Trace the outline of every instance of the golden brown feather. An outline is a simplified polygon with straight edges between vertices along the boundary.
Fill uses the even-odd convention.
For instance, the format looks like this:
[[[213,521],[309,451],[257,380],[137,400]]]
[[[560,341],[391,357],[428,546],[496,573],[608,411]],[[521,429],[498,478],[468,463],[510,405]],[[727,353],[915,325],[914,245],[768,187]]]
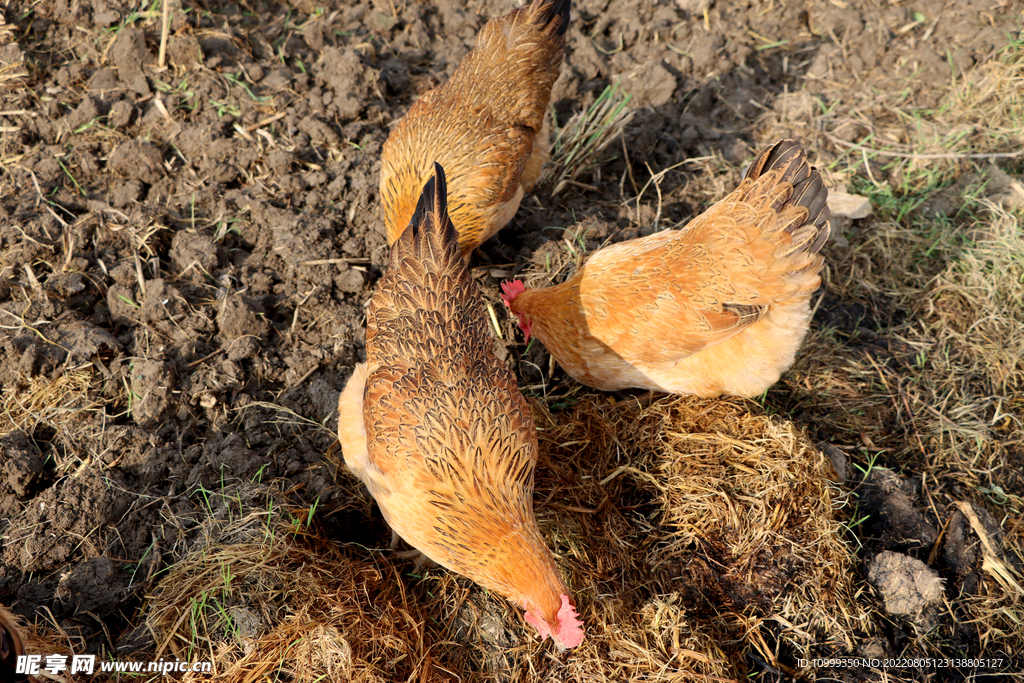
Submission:
[[[18,656],[25,654],[23,641],[19,625],[13,615],[0,605],[0,680],[13,683],[20,683],[28,680],[24,674],[16,674],[16,665]]]
[[[509,222],[517,210],[524,191],[531,191],[549,154],[549,135],[544,121],[551,89],[560,72],[569,17],[570,0],[535,0],[530,5],[488,22],[480,31],[476,44],[448,81],[417,100],[393,130],[383,148],[380,188],[389,243],[393,243],[408,225],[425,182],[432,176],[435,160],[447,170],[450,214],[458,230],[461,251],[467,258],[474,249]]]
[[[519,281],[504,284],[505,299],[527,336],[534,333],[568,373],[584,384],[603,390],[636,387],[708,397],[723,395],[756,396],[776,382],[791,365],[809,326],[811,294],[820,286],[821,248],[829,236],[827,193],[819,173],[809,165],[801,145],[786,139],[760,152],[738,188],[679,231],[665,231],[600,250],[566,283],[543,289],[525,289]]]
[[[425,186],[411,224],[391,247],[389,267],[370,303],[366,334],[367,362],[358,366],[339,400],[339,436],[347,465],[366,484],[392,529],[426,556],[523,606],[528,621],[561,646],[574,647],[584,636],[551,554],[536,524],[533,509],[533,479],[538,447],[530,407],[518,390],[514,374],[494,356],[478,290],[459,251],[457,233],[446,212],[444,171],[437,165],[436,177]]]

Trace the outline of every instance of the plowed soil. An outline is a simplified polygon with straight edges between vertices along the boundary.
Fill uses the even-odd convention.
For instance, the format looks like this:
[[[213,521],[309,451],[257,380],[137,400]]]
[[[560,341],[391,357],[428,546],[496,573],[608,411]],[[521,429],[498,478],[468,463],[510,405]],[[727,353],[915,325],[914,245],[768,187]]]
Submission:
[[[160,6],[115,0],[6,0],[0,43],[0,382],[7,397],[0,475],[0,602],[27,618],[49,613],[83,652],[129,654],[154,646],[136,631],[145,596],[198,532],[204,495],[229,481],[276,482],[287,503],[313,507],[330,539],[374,547],[386,546],[389,531],[365,493],[326,453],[332,444],[338,394],[364,351],[364,307],[387,261],[377,189],[381,144],[416,97],[449,77],[486,20],[510,10],[509,0],[314,3],[204,0],[172,4],[162,63]],[[591,104],[614,79],[620,79],[637,114],[600,164],[553,198],[549,181],[527,197],[513,222],[478,251],[470,265],[505,329],[506,357],[519,368],[524,386],[548,360],[537,344],[525,355],[498,299],[498,283],[561,243],[564,230],[573,230],[589,249],[684,221],[716,198],[712,190],[690,193],[696,171],[682,164],[636,201],[653,174],[696,157],[719,155],[730,168],[716,189],[723,191],[738,179],[739,166],[765,143],[766,113],[819,143],[811,156],[824,165],[835,150],[810,128],[811,109],[793,95],[904,90],[915,107],[934,106],[934,91],[992,57],[1019,26],[1019,5],[962,0],[929,7],[883,1],[839,2],[580,0],[574,3],[565,63],[551,102],[557,123]],[[827,294],[814,324],[870,326],[840,298]],[[808,412],[793,417],[816,440],[830,440],[828,428]],[[864,558],[894,544],[879,527]],[[955,648],[969,657],[979,644],[965,635]],[[881,652],[900,652],[896,636],[882,641]],[[786,406],[784,388],[768,399]]]

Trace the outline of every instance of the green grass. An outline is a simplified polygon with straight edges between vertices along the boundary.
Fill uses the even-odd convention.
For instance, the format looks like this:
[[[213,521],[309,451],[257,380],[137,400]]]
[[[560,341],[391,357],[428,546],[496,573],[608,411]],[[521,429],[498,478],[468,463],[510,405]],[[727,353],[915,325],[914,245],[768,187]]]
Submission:
[[[270,98],[263,96],[258,96],[254,94],[249,86],[242,78],[241,74],[225,73],[224,78],[232,85],[241,88],[253,101],[259,104],[267,102]]]
[[[241,115],[241,109],[236,105],[221,101],[211,99],[210,102],[214,107],[219,118],[223,118],[226,116],[233,118],[239,118]]]
[[[552,178],[555,186],[552,195],[556,194],[573,181],[584,171],[598,163],[597,155],[621,135],[623,129],[635,114],[628,106],[632,97],[622,89],[619,82],[615,81],[605,89],[589,107],[573,116],[558,132],[552,145],[551,159],[545,174]]]

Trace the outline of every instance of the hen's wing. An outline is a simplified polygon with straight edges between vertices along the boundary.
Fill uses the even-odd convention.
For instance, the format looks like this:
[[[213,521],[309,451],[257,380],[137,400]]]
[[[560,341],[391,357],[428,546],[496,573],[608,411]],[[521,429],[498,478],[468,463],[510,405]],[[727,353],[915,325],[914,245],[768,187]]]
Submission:
[[[784,140],[760,152],[738,188],[680,231],[660,233],[600,251],[586,264],[580,290],[590,334],[624,357],[640,357],[655,363],[681,359],[737,334],[761,318],[772,304],[802,291],[812,291],[820,285],[821,247],[829,235],[827,193],[819,173],[808,165],[804,151],[798,142]]]

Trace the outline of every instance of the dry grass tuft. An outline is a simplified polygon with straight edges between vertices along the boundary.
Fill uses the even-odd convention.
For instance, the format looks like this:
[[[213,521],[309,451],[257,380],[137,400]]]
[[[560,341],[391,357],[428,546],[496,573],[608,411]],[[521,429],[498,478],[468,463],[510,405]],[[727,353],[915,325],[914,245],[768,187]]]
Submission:
[[[916,418],[931,438],[926,447],[934,449],[932,465],[938,479],[948,478],[967,485],[977,497],[1004,509],[1005,551],[1016,555],[1016,567],[1024,566],[1024,540],[1021,536],[1024,513],[1024,485],[1019,468],[1024,455],[1024,246],[1024,218],[989,202],[983,202],[984,211],[968,233],[975,241],[967,240],[942,270],[928,282],[920,315],[926,334],[934,340],[926,373],[922,376],[924,411]],[[964,603],[988,652],[1021,651],[1024,647],[1024,635],[1019,618],[1024,574],[1008,571],[993,556],[985,559],[979,592]]]
[[[295,518],[268,503],[265,508],[250,507],[259,501],[249,494],[238,495],[240,517],[228,522],[207,521],[205,534],[193,550],[171,568],[149,601],[147,623],[157,640],[157,657],[171,655],[189,661],[208,660],[214,663],[213,674],[187,674],[184,680],[259,681],[282,675],[291,680],[315,680],[326,674],[329,680],[380,681],[383,670],[406,674],[420,670],[424,656],[419,610],[406,598],[400,577],[394,567],[376,565],[368,553],[355,560],[344,547],[311,534],[304,526],[305,515]]]
[[[45,608],[31,621],[17,617],[0,605],[4,621],[13,625],[22,643],[24,655],[55,655],[67,657],[65,661],[70,662],[73,656],[85,652],[83,639],[68,634],[49,610]],[[73,676],[65,671],[61,673],[44,672],[30,681],[54,681],[54,683],[75,683],[86,678],[82,675]],[[5,656],[5,665],[14,660],[13,653],[4,652],[11,655],[9,659]],[[40,665],[45,666],[46,662],[45,657]]]
[[[954,82],[940,109],[940,120],[950,128],[962,130],[967,126],[970,132],[991,140],[1014,142],[1018,145],[1024,144],[1024,130],[1019,123],[1024,120],[1024,39],[1007,45],[993,58],[982,63],[962,82]]]
[[[938,527],[947,528],[959,501],[966,499],[991,511],[1003,530],[1005,555],[1019,559],[1005,566],[1020,566],[1024,556],[1021,532],[1024,515],[1024,399],[1024,216],[984,198],[984,177],[978,177],[948,196],[957,208],[952,216],[933,217],[894,210],[852,231],[849,249],[837,250],[830,266],[829,289],[843,304],[828,319],[856,318],[850,323],[814,327],[793,371],[784,380],[791,393],[786,403],[795,413],[804,405],[829,432],[824,438],[852,453],[853,460],[869,469],[873,462],[917,472]],[[988,562],[976,568],[981,579],[973,593],[956,596],[985,653],[993,655],[1024,650],[1024,636],[1019,619],[1021,574],[1011,571],[1009,581]],[[897,208],[911,199],[893,195]]]
[[[3,388],[0,404],[0,437],[15,432],[30,434],[41,424],[59,430],[80,419],[82,413],[97,410],[114,401],[109,397],[103,396],[104,379],[92,364],[64,371],[52,379],[42,375],[21,378]]]
[[[828,417],[834,443],[860,448],[866,462],[878,457],[887,464],[918,463],[938,484],[960,482],[979,492],[997,491],[996,504],[1006,504],[1018,515],[1024,513],[1024,479],[1017,472],[1024,453],[1024,360],[1024,240],[1020,214],[989,201],[986,176],[1007,175],[984,162],[965,174],[967,161],[1018,154],[1023,140],[1019,123],[1024,113],[1024,42],[1014,41],[961,79],[953,79],[934,110],[908,110],[897,94],[875,93],[870,102],[854,100],[838,104],[818,122],[825,131],[860,130],[849,144],[827,133],[839,155],[829,167],[834,178],[852,180],[855,191],[872,197],[878,217],[848,228],[849,249],[831,246],[827,289],[842,301],[842,310],[829,312],[828,319],[858,318],[847,323],[813,328],[795,368],[784,380],[793,394],[788,402]]]
[[[935,331],[937,345],[957,351],[952,358],[934,359],[943,365],[936,369],[938,374],[951,374],[981,379],[986,393],[1009,398],[1024,390],[1024,225],[1020,217],[990,202],[982,202],[986,210],[973,227],[959,237],[965,241],[943,269],[925,285],[928,293],[922,306],[921,319]],[[941,235],[940,239],[955,244],[954,235]]]
[[[759,660],[782,670],[793,657],[852,647],[853,632],[866,623],[865,609],[854,600],[852,551],[841,538],[842,526],[837,509],[844,499],[829,481],[831,469],[826,460],[789,421],[749,413],[750,403],[739,401],[704,401],[688,397],[664,398],[643,409],[635,398],[613,404],[597,397],[586,397],[570,410],[550,420],[540,435],[551,462],[539,472],[538,489],[555,491],[561,503],[549,502],[553,508],[577,513],[558,521],[574,528],[556,533],[556,546],[566,544],[575,589],[597,586],[598,594],[582,601],[591,608],[586,623],[599,625],[592,640],[600,642],[603,633],[634,633],[645,636],[649,653],[663,652],[665,671],[723,677],[742,676],[749,662]],[[629,678],[652,676],[652,669],[635,668],[627,672]]]
[[[797,137],[819,154],[818,164],[830,186],[845,182],[859,172],[880,189],[888,185],[897,194],[931,195],[938,185],[950,184],[962,174],[964,161],[1001,160],[1017,163],[1024,158],[1024,130],[1020,123],[1024,118],[1024,40],[1016,39],[961,77],[951,72],[949,84],[934,91],[934,104],[925,106],[908,97],[904,88],[886,92],[859,82],[845,86],[834,84],[817,96],[803,89],[778,98],[760,120],[758,139],[766,143],[784,137]]]
[[[1024,382],[1024,241],[1020,215],[982,201],[983,210],[969,223],[931,220],[912,229],[880,219],[833,266],[830,288],[846,302],[860,302],[870,319],[851,332],[827,327],[813,330],[788,382],[800,399],[829,415],[837,443],[862,444],[869,455],[886,452],[885,461],[904,462],[910,456],[941,478],[953,477],[976,488],[991,488],[1007,477],[1017,477],[1006,461],[1007,450],[1024,444],[1024,403],[1019,398]],[[889,318],[901,320],[877,335],[863,330]],[[1016,509],[1024,512],[1024,500],[1018,500]]]

